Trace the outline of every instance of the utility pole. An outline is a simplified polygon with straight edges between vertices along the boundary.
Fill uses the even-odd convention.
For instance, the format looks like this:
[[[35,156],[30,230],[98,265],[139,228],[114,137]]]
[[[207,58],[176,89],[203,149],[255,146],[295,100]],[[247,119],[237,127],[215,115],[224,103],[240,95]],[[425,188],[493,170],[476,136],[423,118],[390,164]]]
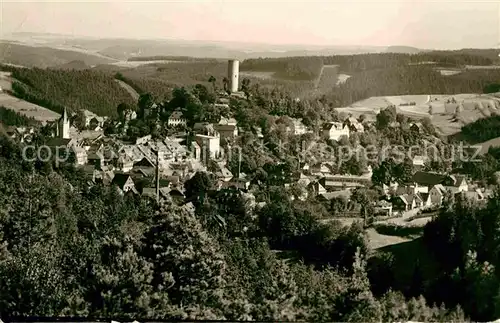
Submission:
[[[160,176],[159,165],[159,161],[160,149],[158,146],[157,150],[156,167],[156,199],[159,204],[160,199],[159,194],[159,180]]]
[[[239,154],[238,159],[239,157],[238,162],[238,179],[242,178],[241,177],[241,160],[242,162],[241,153],[241,148],[239,148],[238,151]]]

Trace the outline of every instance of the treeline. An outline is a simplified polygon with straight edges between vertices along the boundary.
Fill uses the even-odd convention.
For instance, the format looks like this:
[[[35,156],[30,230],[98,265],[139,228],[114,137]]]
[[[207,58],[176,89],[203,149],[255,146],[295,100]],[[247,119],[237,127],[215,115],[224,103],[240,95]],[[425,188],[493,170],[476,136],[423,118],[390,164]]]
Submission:
[[[460,137],[467,141],[471,143],[477,143],[486,141],[495,138],[500,137],[500,116],[497,115],[477,120],[462,127]]]
[[[0,123],[1,123],[6,126],[24,126],[33,125],[37,123],[37,121],[33,118],[28,117],[24,115],[18,113],[10,109],[0,106]]]
[[[118,84],[111,75],[89,70],[75,71],[55,70],[34,68],[30,69],[16,68],[9,68],[12,72],[12,77],[22,83],[14,82],[13,89],[13,94],[20,98],[45,107],[60,113],[63,106],[75,111],[81,109],[85,109],[103,116],[110,116],[116,114],[116,106],[123,102],[129,104],[134,105],[135,103],[129,93]]]
[[[284,320],[366,322],[414,320],[425,321],[464,321],[463,312],[428,306],[422,297],[405,300],[401,293],[390,292],[376,299],[370,290],[365,261],[359,251],[355,254],[351,272],[343,272],[327,266],[321,270],[292,261],[286,262],[278,258],[265,240],[245,233],[253,232],[252,219],[240,194],[230,190],[217,195],[214,200],[199,204],[195,216],[167,199],[161,207],[154,200],[119,194],[115,189],[98,186],[88,188],[85,174],[66,164],[54,170],[50,163],[30,163],[21,158],[21,148],[0,137],[0,210],[7,215],[0,218],[0,313],[6,319],[15,316],[63,316],[122,319],[187,320],[235,320],[280,321]],[[194,184],[186,187],[191,196],[199,195],[204,186]],[[210,219],[225,217],[226,227],[210,225]],[[250,230],[238,230],[239,236],[230,234],[244,225]],[[301,212],[301,218],[311,217],[307,212]],[[331,249],[330,256],[339,252]]]
[[[250,59],[244,60],[240,66],[240,71],[252,71],[271,72],[275,72],[275,77],[290,80],[312,80],[318,77],[321,71],[323,65],[323,61],[321,57],[288,57],[286,58],[266,58]]]
[[[435,93],[445,94],[466,93],[479,93],[483,92],[484,87],[500,78],[500,70],[469,70],[457,75],[448,76],[444,76],[430,67],[418,66],[407,66],[377,70],[372,70],[358,73],[349,78],[346,82],[336,87],[329,93],[325,95],[326,99],[337,107],[346,106],[355,102],[372,96],[395,95],[413,95]]]
[[[184,62],[203,61],[218,61],[217,59],[211,58],[202,58],[186,56],[140,56],[136,57],[131,57],[126,60],[129,61],[175,61]]]
[[[500,283],[498,249],[499,245],[498,238],[500,197],[497,192],[489,201],[486,207],[480,207],[459,196],[453,197],[446,195],[444,209],[436,219],[426,225],[424,232],[424,243],[435,259],[439,259],[440,268],[439,273],[431,281],[427,282],[425,294],[439,296],[447,305],[460,304],[464,311],[477,321],[491,321],[497,319],[500,314],[499,304],[497,300]]]
[[[227,77],[227,62],[217,62],[202,62],[174,63],[160,64],[158,63],[142,65],[132,69],[121,71],[122,75],[128,78],[149,78],[165,80],[165,81],[184,85],[194,85],[198,83],[209,85],[208,80],[211,75],[215,77],[218,85],[222,88],[222,81],[224,77]]]
[[[353,55],[315,56],[249,59],[244,61],[241,65],[241,71],[261,71],[276,72],[277,76],[294,79],[302,79],[309,80],[318,77],[322,65],[339,65],[339,71],[346,73],[355,73],[370,70],[383,69],[408,66],[410,64],[426,62],[433,62],[437,66],[458,67],[462,67],[466,65],[490,65],[496,62],[489,52],[483,55],[474,52],[448,51],[435,51],[416,54],[376,53]]]

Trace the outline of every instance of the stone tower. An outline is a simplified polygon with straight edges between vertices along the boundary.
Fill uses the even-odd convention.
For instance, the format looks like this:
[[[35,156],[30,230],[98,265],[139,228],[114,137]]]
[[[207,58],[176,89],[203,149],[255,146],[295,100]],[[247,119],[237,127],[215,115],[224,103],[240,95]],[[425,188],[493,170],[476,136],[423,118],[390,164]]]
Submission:
[[[238,91],[239,81],[239,61],[237,60],[229,60],[228,65],[228,70],[229,90],[232,94],[233,93]]]

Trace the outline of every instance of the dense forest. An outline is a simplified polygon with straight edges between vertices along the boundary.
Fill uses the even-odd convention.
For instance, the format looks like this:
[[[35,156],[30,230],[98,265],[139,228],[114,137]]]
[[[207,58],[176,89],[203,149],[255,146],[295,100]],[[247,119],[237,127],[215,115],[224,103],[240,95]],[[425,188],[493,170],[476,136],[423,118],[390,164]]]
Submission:
[[[37,124],[37,122],[34,118],[30,118],[21,114],[18,113],[10,109],[0,106],[0,123],[1,123],[6,126],[26,126],[33,125]]]
[[[464,139],[471,143],[478,143],[486,141],[495,138],[500,137],[500,116],[496,115],[489,117],[480,119],[472,123],[463,126],[460,135],[460,139]]]
[[[12,77],[19,82],[14,82],[12,87],[14,95],[33,103],[43,106],[60,113],[63,106],[75,111],[81,109],[86,109],[100,115],[114,115],[116,112],[116,106],[121,103],[126,103],[132,105],[136,104],[128,92],[124,89],[114,80],[113,76],[89,70],[77,71],[73,71],[42,69],[36,68],[30,69],[7,67],[2,68],[12,71]]]
[[[323,61],[321,57],[289,57],[287,58],[270,58],[248,59],[243,61],[240,67],[240,71],[254,71],[275,72],[275,77],[292,80],[313,80],[319,76],[323,65]]]
[[[372,96],[395,95],[430,94],[482,93],[484,88],[491,83],[497,82],[500,78],[500,69],[484,70],[469,70],[456,75],[448,76],[443,76],[438,72],[429,67],[421,66],[409,66],[405,67],[396,67],[377,70],[373,70],[357,73],[351,77],[344,83],[335,88],[324,96],[337,107],[349,105],[355,102]]]
[[[432,62],[434,65],[444,67],[462,67],[468,65],[490,65],[499,60],[498,57],[494,60],[489,52],[470,53],[447,51],[434,51],[432,52],[413,54],[408,54],[388,53],[349,55],[319,56],[290,57],[282,58],[270,58],[248,59],[241,64],[241,71],[262,71],[275,72],[277,76],[294,79],[303,80],[310,80],[318,77],[323,65],[339,65],[340,71],[346,74],[366,71],[408,66],[408,65],[428,62]]]

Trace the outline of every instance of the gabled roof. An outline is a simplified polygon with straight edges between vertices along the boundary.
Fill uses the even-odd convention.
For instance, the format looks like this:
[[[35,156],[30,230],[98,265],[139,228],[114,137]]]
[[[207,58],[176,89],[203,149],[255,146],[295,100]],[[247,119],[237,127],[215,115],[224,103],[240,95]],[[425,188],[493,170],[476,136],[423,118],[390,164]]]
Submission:
[[[446,190],[444,186],[440,184],[436,184],[438,185],[434,185],[433,188],[434,188],[440,193],[443,195],[446,193]]]
[[[124,189],[123,188],[126,183],[131,177],[129,174],[118,173],[113,177],[112,184],[113,185],[117,185],[120,189]]]
[[[448,175],[431,172],[417,171],[413,176],[411,181],[421,185],[430,186],[440,184],[445,181],[448,177]]]
[[[341,130],[345,127],[344,126],[342,123],[338,122],[328,122],[323,125],[323,130],[331,130],[333,128],[337,130]]]

